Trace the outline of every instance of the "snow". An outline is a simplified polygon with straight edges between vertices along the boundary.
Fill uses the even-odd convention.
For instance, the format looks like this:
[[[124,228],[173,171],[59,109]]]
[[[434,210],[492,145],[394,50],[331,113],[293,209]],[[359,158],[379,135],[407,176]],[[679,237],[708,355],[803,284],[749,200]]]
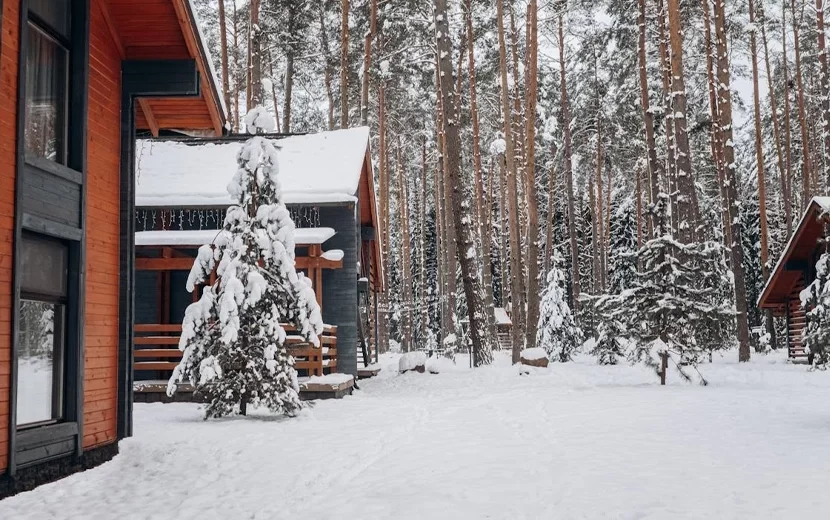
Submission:
[[[20,358],[18,364],[17,424],[26,424],[52,419],[52,362],[45,358]]]
[[[505,308],[501,307],[494,307],[494,313],[495,321],[496,325],[505,326],[512,325],[512,322]]]
[[[404,353],[399,360],[399,369],[401,372],[414,369],[419,366],[425,366],[427,359],[426,353],[421,351],[415,351],[413,352]]]
[[[344,251],[337,249],[327,251],[323,252],[321,256],[322,258],[331,261],[342,261],[344,257]]]
[[[141,231],[135,233],[135,246],[197,246],[213,243],[222,230],[175,230],[153,231]],[[296,245],[318,245],[322,244],[335,235],[335,230],[327,227],[319,228],[295,228],[294,239]]]
[[[238,168],[236,160],[243,141],[165,140],[138,140],[136,152],[136,206],[143,207],[228,206],[234,202],[226,190],[228,182]],[[369,141],[369,127],[356,128],[293,136],[273,141],[279,149],[279,177],[286,204],[334,203],[355,201]]]
[[[687,519],[824,519],[830,506],[826,485],[829,460],[830,374],[784,363],[784,353],[737,365],[737,352],[729,351],[724,359],[702,366],[711,384],[706,387],[686,384],[670,374],[668,386],[660,387],[653,373],[639,366],[596,366],[594,359],[582,359],[520,377],[507,356],[497,355],[497,366],[417,377],[399,376],[395,356],[382,356],[383,371],[377,377],[360,382],[360,390],[342,400],[322,400],[293,420],[255,410],[250,417],[203,421],[198,404],[135,404],[135,436],[120,442],[120,454],[111,462],[0,502],[0,518],[31,519],[245,518],[268,519],[440,518]],[[310,453],[325,454],[323,459],[308,458]]]
[[[542,348],[536,347],[522,350],[520,356],[521,358],[529,361],[533,361],[546,358],[548,353]]]
[[[319,376],[313,376],[309,378],[301,380],[301,385],[315,384],[336,385],[344,384],[354,380],[354,376],[350,374],[335,373]]]

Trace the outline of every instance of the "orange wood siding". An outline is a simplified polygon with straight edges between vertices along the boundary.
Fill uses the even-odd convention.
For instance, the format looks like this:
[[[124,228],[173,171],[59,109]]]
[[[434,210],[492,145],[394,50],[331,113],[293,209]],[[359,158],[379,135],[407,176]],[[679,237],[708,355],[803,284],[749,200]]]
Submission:
[[[18,50],[19,0],[3,0],[2,5],[3,10],[2,27],[2,51],[0,51],[0,474],[7,468],[10,382],[11,356],[11,339],[12,243],[14,224],[15,168],[16,156],[16,113]]]
[[[119,260],[120,91],[120,58],[118,49],[108,28],[99,2],[92,1],[90,17],[90,73],[89,84],[87,206],[86,222],[87,258],[85,322],[85,375],[83,445],[87,448],[116,441]]]

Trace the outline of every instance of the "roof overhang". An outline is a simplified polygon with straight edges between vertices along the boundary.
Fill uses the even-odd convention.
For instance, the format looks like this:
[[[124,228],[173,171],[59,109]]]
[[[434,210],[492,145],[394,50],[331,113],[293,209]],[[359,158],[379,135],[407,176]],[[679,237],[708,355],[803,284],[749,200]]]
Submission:
[[[227,111],[216,83],[212,62],[206,47],[191,0],[143,0],[139,2],[126,2],[122,0],[94,0],[101,12],[122,60],[195,60],[199,76],[200,92],[198,97],[178,98],[155,97],[138,99],[136,110],[136,129],[146,130],[157,136],[161,130],[173,130],[192,134],[221,136],[226,123]]]
[[[371,241],[371,259],[375,268],[372,274],[372,287],[375,292],[383,292],[385,287],[385,272],[383,262],[377,200],[375,193],[374,174],[372,165],[370,144],[367,142],[366,150],[358,190],[358,197],[360,209],[360,223],[362,227],[368,227],[375,230],[374,237]]]
[[[829,223],[828,212],[830,208],[830,201],[826,197],[812,199],[797,226],[763,289],[758,301],[758,307],[762,309],[769,309],[780,312],[788,303],[794,286],[813,261],[812,255],[824,232],[824,226]]]

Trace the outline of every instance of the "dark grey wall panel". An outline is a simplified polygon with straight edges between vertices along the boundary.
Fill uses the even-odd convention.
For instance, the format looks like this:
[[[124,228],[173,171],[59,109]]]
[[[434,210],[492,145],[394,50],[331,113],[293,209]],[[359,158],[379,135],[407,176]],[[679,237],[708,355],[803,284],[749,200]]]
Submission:
[[[34,168],[26,168],[22,174],[21,196],[22,208],[24,212],[69,226],[77,228],[81,228],[81,199],[82,187],[78,184]]]
[[[150,271],[136,271],[135,276],[135,322],[141,324],[153,324],[158,323],[157,308],[157,280],[158,272]]]
[[[193,301],[193,295],[186,290],[186,284],[189,273],[188,271],[172,271],[170,277],[170,285],[171,297],[169,323],[182,323],[186,309]]]
[[[357,375],[357,350],[358,338],[357,321],[358,317],[357,308],[357,273],[359,224],[355,216],[355,207],[351,203],[349,206],[329,207],[321,207],[319,211],[321,227],[332,227],[337,233],[323,245],[323,250],[340,249],[344,252],[343,268],[334,270],[323,270],[323,307],[322,311],[324,323],[338,326],[338,372]]]

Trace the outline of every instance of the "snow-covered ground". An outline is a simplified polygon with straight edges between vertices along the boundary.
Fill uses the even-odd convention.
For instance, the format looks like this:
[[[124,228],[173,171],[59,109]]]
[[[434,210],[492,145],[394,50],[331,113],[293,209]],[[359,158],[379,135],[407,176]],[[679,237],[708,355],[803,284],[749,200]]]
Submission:
[[[135,437],[121,443],[121,454],[108,464],[0,502],[0,518],[157,519],[296,519],[477,518],[636,519],[825,519],[830,513],[830,375],[786,364],[780,356],[758,357],[752,364],[738,365],[733,351],[726,358],[701,368],[711,384],[705,387],[683,383],[671,372],[668,387],[660,387],[654,374],[630,366],[598,367],[589,361],[557,364],[522,375],[500,355],[497,366],[474,370],[437,363],[444,372],[396,376],[397,358],[384,358],[381,377],[361,383],[362,390],[342,401],[323,401],[295,420],[261,416],[204,422],[196,405],[136,405]]]

